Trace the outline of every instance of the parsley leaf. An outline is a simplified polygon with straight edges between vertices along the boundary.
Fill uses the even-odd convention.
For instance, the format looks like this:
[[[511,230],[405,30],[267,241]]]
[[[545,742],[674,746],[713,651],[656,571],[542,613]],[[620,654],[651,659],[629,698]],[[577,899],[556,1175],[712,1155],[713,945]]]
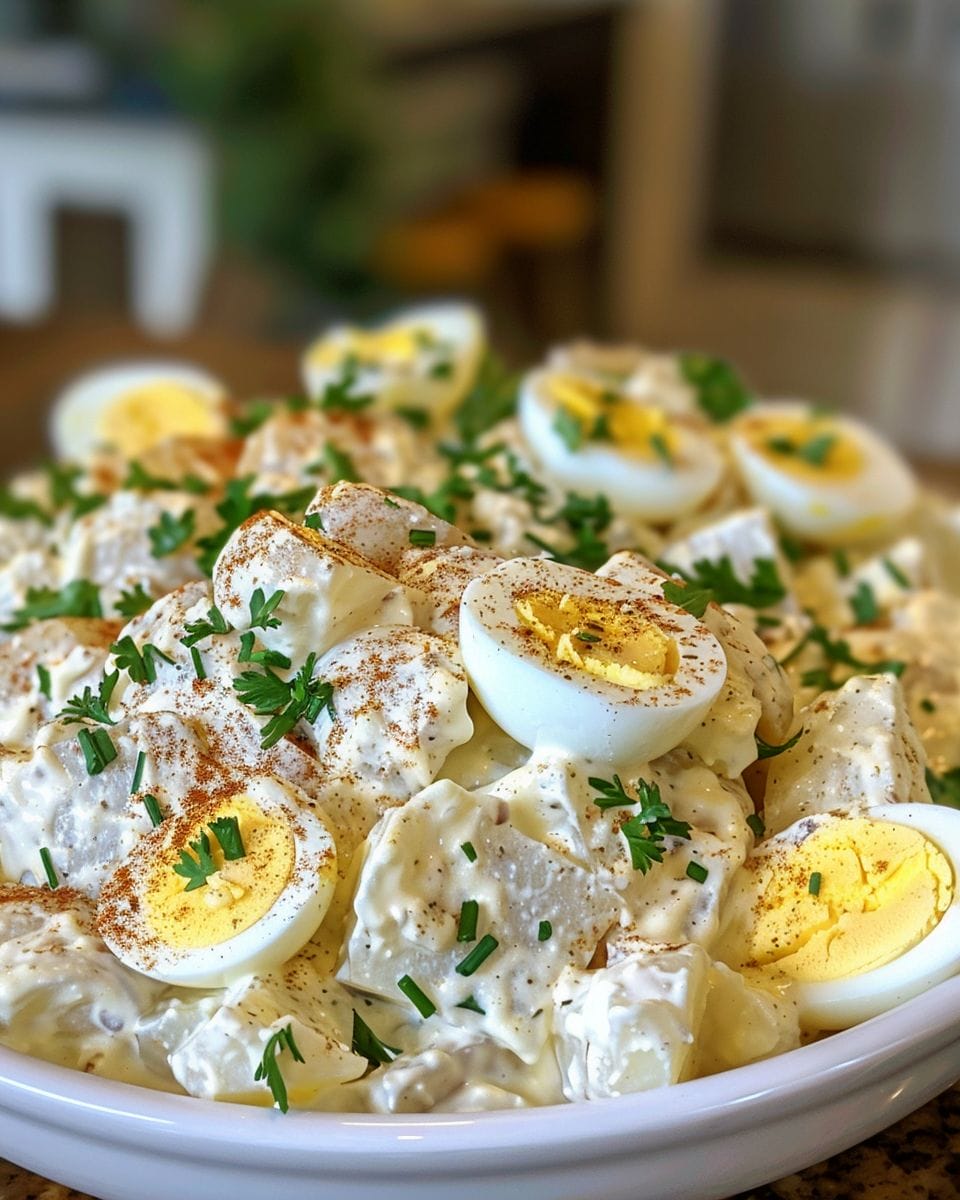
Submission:
[[[188,881],[184,891],[188,892],[206,885],[208,877],[216,872],[217,868],[212,855],[212,847],[206,831],[202,830],[199,839],[188,842],[189,848],[194,854],[185,849],[181,849],[179,862],[173,866],[173,871]]]
[[[266,600],[263,589],[258,587],[251,596],[249,603],[250,616],[249,629],[260,627],[266,629],[279,628],[281,624],[280,619],[271,615],[284,598],[285,593],[282,589],[276,591]]]
[[[224,498],[216,505],[216,512],[224,524],[214,532],[197,539],[196,545],[200,553],[197,560],[198,565],[205,574],[212,575],[216,558],[235,530],[252,515],[266,509],[275,509],[289,516],[301,513],[315,493],[315,488],[311,486],[285,493],[273,494],[261,493],[250,495],[250,489],[254,480],[253,475],[227,481]]]
[[[253,662],[265,666],[269,666],[287,669],[292,665],[289,657],[278,651],[266,649],[255,651],[254,646],[256,638],[252,631],[246,631],[240,636],[241,647],[237,657],[237,662]]]
[[[362,410],[373,403],[374,395],[355,392],[359,364],[355,359],[348,356],[344,361],[342,374],[339,378],[331,381],[325,385],[324,390],[318,401],[319,407],[324,411],[335,411],[354,412]]]
[[[787,594],[785,586],[780,578],[776,563],[773,559],[758,558],[753,561],[750,579],[746,584],[736,575],[730,555],[724,555],[716,560],[696,559],[691,569],[685,570],[663,562],[659,563],[661,568],[679,576],[697,588],[712,593],[711,598],[720,604],[736,603],[759,609],[772,606],[783,600]]]
[[[624,787],[619,775],[614,774],[612,781],[597,777],[588,777],[588,785],[600,794],[600,799],[594,798],[593,802],[598,808],[605,810],[612,807],[629,806],[634,806],[638,801],[629,796]]]
[[[120,597],[114,604],[115,611],[121,616],[132,617],[141,614],[151,607],[155,599],[147,593],[141,584],[137,583],[133,590],[122,590]]]
[[[294,1041],[292,1026],[288,1024],[282,1029],[275,1032],[266,1043],[261,1061],[256,1070],[254,1077],[255,1082],[266,1081],[277,1105],[284,1114],[289,1108],[286,1086],[276,1058],[287,1048],[296,1062],[306,1062]]]
[[[231,431],[235,437],[247,437],[258,429],[269,419],[276,409],[276,405],[272,401],[260,400],[248,405],[242,412],[231,419]]]
[[[34,519],[46,526],[52,525],[52,517],[35,501],[16,496],[7,486],[3,484],[0,488],[0,515],[8,517],[15,520]]]
[[[34,620],[48,619],[58,617],[102,617],[99,589],[89,580],[74,580],[58,590],[43,587],[27,589],[26,603],[14,612],[12,621],[4,627],[8,630],[18,630]]]
[[[814,687],[820,690],[837,690],[846,680],[836,677],[835,666],[848,666],[856,673],[890,673],[900,677],[907,664],[900,660],[887,660],[867,661],[859,659],[852,652],[848,641],[844,639],[833,639],[822,625],[814,625],[780,662],[781,667],[788,665],[809,645],[813,644],[819,647],[826,661],[825,665],[805,671],[801,677],[801,684],[806,687]]]
[[[673,604],[688,611],[696,618],[702,618],[708,605],[714,598],[713,590],[696,587],[688,582],[669,579],[663,581],[662,590],[664,598]]]
[[[727,422],[753,403],[753,398],[731,366],[723,360],[698,353],[686,352],[679,356],[680,371],[685,380],[695,388],[697,404],[704,413],[717,423]]]
[[[111,697],[119,678],[119,670],[102,676],[96,696],[87,685],[81,694],[72,696],[58,716],[63,723],[73,723],[86,720],[112,725],[116,723],[110,716],[108,711]]]
[[[205,619],[187,623],[185,627],[186,636],[181,638],[183,645],[188,648],[192,647],[200,641],[214,635],[221,635],[229,633],[232,628],[218,608],[214,605],[209,608]]]
[[[130,635],[126,635],[117,642],[110,646],[110,651],[113,655],[118,668],[127,672],[132,681],[142,684],[156,682],[156,664],[158,659],[174,666],[174,660],[150,643],[145,643],[141,652]]]
[[[193,509],[187,509],[179,518],[166,511],[162,512],[157,525],[149,527],[147,531],[151,544],[151,552],[155,558],[161,558],[174,553],[193,537],[195,529],[195,513]]]
[[[502,420],[512,416],[516,409],[519,376],[508,371],[500,360],[488,352],[482,361],[472,385],[454,415],[454,420],[461,439],[465,442],[472,443],[482,434]]]
[[[691,824],[674,819],[668,806],[662,801],[659,786],[640,779],[635,783],[642,809],[619,827],[627,842],[633,868],[645,874],[654,863],[663,861],[663,839],[668,836],[690,839]]]
[[[51,499],[55,508],[60,509],[70,506],[73,517],[78,517],[90,512],[106,503],[107,495],[100,493],[80,493],[76,487],[76,481],[83,476],[84,472],[82,468],[74,464],[64,463],[49,463],[45,468],[47,476]]]
[[[233,685],[241,701],[252,708],[256,715],[274,715],[261,730],[261,749],[268,749],[293,729],[301,718],[313,724],[325,707],[332,719],[337,718],[333,703],[333,688],[331,684],[313,676],[317,655],[312,651],[295,677],[289,682],[285,681],[269,668],[259,671],[245,671],[236,678]]]

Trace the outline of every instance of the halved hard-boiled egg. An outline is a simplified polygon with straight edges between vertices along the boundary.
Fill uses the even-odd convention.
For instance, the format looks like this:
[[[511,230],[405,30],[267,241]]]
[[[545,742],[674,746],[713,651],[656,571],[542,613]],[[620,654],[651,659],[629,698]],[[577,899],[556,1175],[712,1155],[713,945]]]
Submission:
[[[486,345],[485,326],[479,313],[471,305],[451,303],[420,306],[401,311],[380,325],[369,329],[343,325],[327,330],[307,348],[302,361],[304,383],[309,396],[322,399],[330,388],[346,388],[356,404],[366,397],[379,409],[417,408],[440,420],[460,402],[476,376]]]
[[[960,859],[960,812],[941,806],[911,803],[876,806],[859,815],[825,814],[805,818],[759,845],[735,877],[727,902],[728,917],[714,956],[753,980],[786,989],[797,1004],[801,1023],[809,1029],[841,1029],[883,1012],[956,973],[960,967],[960,898],[956,884]]]
[[[72,383],[54,402],[50,420],[50,434],[55,453],[64,459],[83,460],[99,449],[111,448],[132,459],[170,436],[224,438],[229,430],[225,388],[214,376],[186,363],[157,361],[119,364],[91,372]]]
[[[304,946],[322,922],[336,883],[336,847],[326,822],[294,787],[270,776],[256,776],[225,796],[186,801],[182,814],[167,816],[133,848],[104,886],[98,902],[97,928],[106,945],[128,966],[152,978],[189,987],[222,987],[244,974],[267,971],[283,963]]]
[[[768,508],[790,533],[824,543],[869,540],[885,532],[891,523],[909,513],[918,495],[914,475],[901,457],[879,435],[852,418],[822,412],[800,402],[773,402],[755,406],[732,425],[730,444],[744,483],[754,500]]]
[[[624,513],[652,521],[672,519],[698,507],[714,491],[723,476],[724,462],[709,436],[680,421],[660,407],[595,378],[559,371],[537,371],[528,376],[521,390],[518,413],[523,435],[549,475],[565,487],[595,491],[599,486],[615,506]]]
[[[718,642],[698,619],[662,598],[663,578],[651,569],[648,580],[629,586],[550,560],[514,559],[470,582],[463,593],[460,611],[460,650],[472,688],[492,719],[515,740],[528,747],[555,746],[572,754],[612,763],[638,762],[662,755],[680,742],[702,718],[719,693],[726,675],[726,660]]]

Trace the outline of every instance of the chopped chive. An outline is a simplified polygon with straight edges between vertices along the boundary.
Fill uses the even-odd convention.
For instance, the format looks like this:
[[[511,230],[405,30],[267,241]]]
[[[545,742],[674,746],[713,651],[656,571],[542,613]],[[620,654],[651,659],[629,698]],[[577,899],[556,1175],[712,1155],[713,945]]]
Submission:
[[[674,463],[673,456],[666,440],[661,433],[653,433],[649,439],[650,444],[656,455],[663,463],[669,467],[673,467]]]
[[[402,1052],[400,1048],[392,1047],[381,1040],[362,1019],[355,1008],[353,1014],[352,1041],[351,1046],[352,1052],[367,1059],[370,1063],[379,1065],[389,1063],[399,1056]]]
[[[197,679],[202,680],[207,678],[206,672],[200,652],[198,648],[195,646],[190,649],[192,661]]]
[[[46,877],[47,883],[51,890],[56,889],[59,885],[59,880],[53,865],[49,849],[43,846],[39,852]]]
[[[317,513],[311,513],[306,516],[304,520],[304,525],[314,531],[325,532],[321,514]]]
[[[861,580],[858,584],[853,594],[848,598],[855,620],[858,625],[868,624],[876,620],[879,615],[879,607],[874,591],[868,582]]]
[[[400,507],[399,503],[389,497],[385,496],[384,499],[384,503],[388,506],[397,509]]]
[[[493,539],[493,534],[491,530],[483,528],[475,528],[468,531],[475,541],[482,543],[490,543]]]
[[[548,920],[540,920],[538,928],[538,941],[543,942],[549,940],[552,936],[552,923]]]
[[[923,711],[927,713],[932,713],[936,711],[936,705],[929,698],[925,698],[920,701],[920,706]]]
[[[832,557],[834,565],[838,575],[842,578],[848,577],[850,573],[850,567],[849,558],[846,552],[842,548],[838,548],[833,551]]]
[[[463,902],[460,912],[457,936],[457,942],[470,942],[476,939],[479,906],[477,900],[468,900]]]
[[[593,633],[584,630],[578,629],[573,631],[572,636],[579,641],[589,644],[594,644],[601,641],[601,637]]]
[[[51,677],[48,668],[43,664],[38,663],[36,668],[38,679],[38,685],[40,693],[45,696],[48,700],[52,699],[51,690]]]
[[[746,816],[746,823],[756,838],[762,838],[765,832],[765,824],[762,818],[759,814],[754,813]]]
[[[883,565],[889,575],[902,589],[907,590],[911,587],[911,582],[907,575],[890,559],[886,557],[883,560]]]
[[[143,802],[149,817],[153,826],[156,827],[160,825],[164,819],[159,803],[154,795],[148,793],[144,795]]]
[[[821,873],[817,871],[812,873],[809,880],[808,889],[810,895],[818,896],[821,888],[822,877]]]
[[[709,873],[708,869],[701,864],[694,861],[688,862],[685,875],[700,884],[705,882]]]
[[[107,731],[101,728],[91,730],[84,728],[77,733],[77,739],[82,749],[88,774],[92,776],[101,773],[104,768],[117,757],[117,751]]]
[[[466,858],[472,863],[476,861],[477,857],[477,853],[472,843],[468,841],[461,845],[461,849]]]
[[[481,1015],[486,1015],[486,1010],[482,1008],[472,993],[454,1007],[460,1008],[477,1013]]]
[[[436,1006],[425,994],[409,975],[404,975],[398,981],[397,986],[416,1008],[423,1018],[428,1018],[437,1011]]]
[[[239,819],[235,816],[224,816],[211,821],[208,826],[215,837],[220,846],[226,861],[234,861],[245,857],[246,853],[239,826]]]
[[[142,749],[138,754],[130,790],[131,795],[139,791],[144,771],[146,760],[146,754]]]
[[[774,628],[779,627],[782,623],[781,618],[766,614],[757,614],[756,619],[757,626],[761,628]]]
[[[583,428],[579,420],[565,409],[559,409],[552,423],[552,429],[561,440],[569,451],[574,452],[581,447],[583,440]]]
[[[411,529],[409,532],[409,541],[412,546],[434,546],[436,542],[436,533],[434,530],[422,529]]]
[[[456,965],[455,971],[465,977],[473,974],[497,948],[499,943],[491,934],[486,934],[461,962]]]

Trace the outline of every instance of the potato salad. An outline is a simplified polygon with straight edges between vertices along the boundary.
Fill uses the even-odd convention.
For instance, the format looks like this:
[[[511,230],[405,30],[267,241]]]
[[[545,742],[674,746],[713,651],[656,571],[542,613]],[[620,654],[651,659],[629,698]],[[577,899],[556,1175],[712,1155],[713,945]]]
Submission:
[[[464,304],[411,308],[372,328],[332,327],[304,351],[302,395],[240,402],[209,374],[183,363],[143,362],[100,369],[65,390],[50,415],[55,461],[0,488],[0,1041],[31,1056],[149,1087],[256,1105],[377,1113],[468,1111],[593,1100],[671,1085],[773,1056],[898,1005],[960,969],[960,508],[927,492],[895,450],[856,420],[805,401],[761,399],[721,360],[578,341],[515,377],[488,351],[482,316]]]

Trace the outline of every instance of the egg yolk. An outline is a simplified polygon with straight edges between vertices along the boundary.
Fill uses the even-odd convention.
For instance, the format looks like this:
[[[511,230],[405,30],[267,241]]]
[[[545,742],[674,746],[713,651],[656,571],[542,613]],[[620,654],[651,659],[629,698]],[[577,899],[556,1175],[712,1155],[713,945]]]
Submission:
[[[319,367],[330,367],[339,365],[346,359],[352,357],[362,363],[378,363],[388,360],[398,363],[410,363],[424,350],[436,346],[436,340],[428,329],[414,326],[396,326],[384,330],[370,331],[361,329],[351,330],[340,337],[319,342],[309,355],[312,364]]]
[[[519,620],[543,643],[551,649],[557,663],[572,665],[597,678],[636,690],[646,690],[665,685],[679,668],[679,652],[675,641],[649,620],[623,609],[618,603],[600,598],[578,596],[542,588],[518,597],[514,607]]]
[[[951,902],[954,887],[951,866],[938,848],[915,829],[885,821],[856,818],[826,822],[800,843],[769,844],[742,868],[729,903],[733,917],[717,954],[729,965],[804,982],[822,982],[855,976],[886,964],[910,949],[932,930]]]
[[[165,438],[173,435],[207,437],[219,435],[220,426],[217,416],[204,396],[181,384],[168,381],[158,381],[122,394],[105,407],[99,416],[96,429],[97,440],[116,449],[129,459],[135,457]]]
[[[146,920],[158,939],[168,945],[184,949],[198,949],[217,945],[251,927],[267,913],[287,886],[294,869],[295,852],[292,832],[284,817],[268,814],[247,795],[237,794],[209,813],[206,824],[197,827],[185,840],[168,846],[153,865],[145,891]],[[174,871],[183,850],[192,853],[188,843],[197,840],[206,831],[216,870],[201,887],[186,891],[187,879]],[[220,817],[237,817],[245,856],[226,861],[221,847],[208,824]]]
[[[662,410],[630,401],[601,383],[572,376],[555,376],[550,381],[547,389],[551,399],[566,413],[578,422],[586,440],[611,442],[623,453],[651,461],[664,458],[672,459],[677,452],[678,438]]]
[[[753,449],[783,471],[802,479],[823,482],[847,480],[857,475],[863,468],[862,452],[855,441],[829,421],[812,417],[762,415],[742,418],[740,430]]]

